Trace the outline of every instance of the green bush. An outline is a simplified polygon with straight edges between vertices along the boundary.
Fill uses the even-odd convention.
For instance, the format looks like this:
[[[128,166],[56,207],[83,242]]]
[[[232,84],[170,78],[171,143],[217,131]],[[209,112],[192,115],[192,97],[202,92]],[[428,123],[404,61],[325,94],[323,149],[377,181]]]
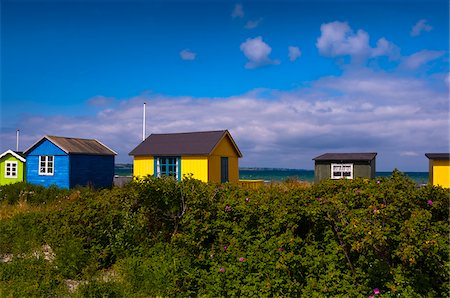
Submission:
[[[116,298],[125,297],[123,291],[121,287],[118,283],[114,282],[91,281],[81,285],[76,294],[75,297],[103,298]]]
[[[9,204],[14,204],[20,201],[25,201],[31,204],[47,204],[57,200],[66,199],[71,190],[63,189],[59,188],[53,185],[47,188],[42,186],[38,185],[29,184],[25,182],[19,182],[17,183],[4,185],[0,186],[0,203],[5,202]]]
[[[57,293],[64,293],[64,290],[61,285],[62,279],[55,267],[50,264],[41,258],[14,258],[13,262],[5,263],[0,262],[0,297],[45,297],[51,295],[57,296]]]
[[[0,254],[11,254],[9,253],[18,254],[28,252],[44,244],[43,235],[48,227],[46,224],[45,218],[42,213],[24,213],[16,216],[9,220],[0,221]]]
[[[124,187],[98,191],[86,189],[71,190],[65,194],[68,203],[46,211],[21,214],[0,222],[0,253],[28,254],[41,244],[50,244],[56,255],[55,263],[39,263],[42,268],[50,266],[53,277],[41,274],[28,276],[28,284],[22,288],[26,293],[43,279],[39,294],[50,296],[63,291],[61,279],[85,280],[74,295],[94,297],[203,296],[240,296],[367,297],[374,294],[374,288],[381,293],[378,297],[446,297],[450,290],[449,283],[449,189],[431,186],[417,188],[413,182],[400,172],[394,171],[391,177],[377,180],[358,179],[350,180],[327,180],[308,188],[298,183],[282,183],[256,189],[244,189],[231,184],[208,184],[188,178],[180,182],[149,177],[131,182]],[[10,296],[20,292],[18,279],[8,277],[2,279],[0,296]],[[0,264],[5,276],[12,276],[9,270],[21,262],[17,273],[37,265],[15,259],[10,263]],[[97,278],[102,269],[114,270],[118,277],[107,282]],[[57,204],[56,198],[49,198],[50,204]]]

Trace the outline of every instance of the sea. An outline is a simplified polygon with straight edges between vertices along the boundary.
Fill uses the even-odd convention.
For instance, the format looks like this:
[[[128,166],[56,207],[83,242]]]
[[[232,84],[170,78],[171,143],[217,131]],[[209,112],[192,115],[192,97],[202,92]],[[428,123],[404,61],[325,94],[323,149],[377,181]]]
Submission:
[[[294,179],[307,182],[314,182],[314,170],[294,169],[266,168],[239,168],[239,178],[243,180],[263,180],[267,182],[280,182],[289,179]],[[403,173],[413,180],[416,184],[421,185],[428,183],[428,172],[405,172]],[[120,176],[132,176],[132,164],[116,164],[115,171],[115,175]],[[377,172],[375,177],[388,177],[392,175],[392,172]]]

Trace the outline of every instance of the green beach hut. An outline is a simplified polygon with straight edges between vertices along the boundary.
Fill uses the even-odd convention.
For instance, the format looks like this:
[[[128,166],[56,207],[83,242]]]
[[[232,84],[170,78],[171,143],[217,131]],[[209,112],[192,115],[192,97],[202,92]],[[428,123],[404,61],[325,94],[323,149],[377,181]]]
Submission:
[[[0,185],[13,184],[11,183],[21,182],[25,180],[25,164],[26,160],[24,156],[17,152],[10,150],[8,150],[0,155]]]

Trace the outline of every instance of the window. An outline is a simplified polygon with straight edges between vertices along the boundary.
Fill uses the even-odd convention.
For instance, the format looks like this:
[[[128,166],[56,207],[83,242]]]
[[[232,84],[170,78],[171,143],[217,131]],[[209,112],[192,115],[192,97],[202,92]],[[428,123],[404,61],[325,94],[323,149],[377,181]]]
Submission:
[[[52,156],[39,156],[39,175],[53,175],[54,173],[54,157]]]
[[[16,161],[7,161],[5,164],[5,178],[17,178],[17,169],[18,165]]]
[[[353,164],[331,164],[331,179],[339,179],[344,178],[349,179],[353,179]]]
[[[179,180],[180,174],[179,176],[180,170],[180,161],[178,157],[158,157],[156,158],[155,159],[156,165],[155,173],[156,177],[160,177],[165,176],[173,177],[178,180]]]

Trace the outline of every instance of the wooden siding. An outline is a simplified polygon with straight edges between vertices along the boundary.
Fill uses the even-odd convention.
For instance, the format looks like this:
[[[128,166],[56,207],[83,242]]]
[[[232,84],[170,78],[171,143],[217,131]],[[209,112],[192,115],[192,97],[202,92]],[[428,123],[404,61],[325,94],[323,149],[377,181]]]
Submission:
[[[214,182],[221,183],[221,156],[210,156],[208,159],[208,177],[209,181]],[[232,157],[228,157],[228,170],[229,182],[236,183],[239,181],[239,176],[238,157]]]
[[[446,188],[450,188],[450,161],[448,160],[431,160],[429,161],[430,165],[429,174],[431,184],[441,186]]]
[[[228,174],[230,182],[239,182],[239,176],[238,157],[240,156],[233,143],[228,136],[225,136],[209,155],[181,155],[181,161],[180,165],[181,169],[181,179],[184,175],[193,174],[193,178],[206,182],[210,181],[220,183],[221,177],[221,157],[228,157]],[[149,175],[154,175],[154,157],[149,155],[145,156],[138,155],[134,155],[133,164],[133,176],[137,177]]]
[[[62,150],[51,142],[45,139],[44,141],[39,144],[31,151],[27,155],[26,178],[28,183],[41,185],[47,187],[53,185],[63,188],[69,188],[69,156]],[[39,156],[46,155],[54,156],[54,175],[49,176],[43,175],[39,175]]]
[[[233,157],[231,156],[237,157],[238,155],[233,144],[229,138],[228,137],[224,137],[221,141],[216,147],[211,154],[212,155],[220,156]]]
[[[5,155],[0,161],[0,185],[12,184],[15,183],[24,181],[24,175],[25,165],[22,161],[17,159],[17,158],[10,154]],[[5,166],[7,161],[12,162],[17,162],[17,178],[9,178],[5,177]]]
[[[114,155],[92,155],[80,154],[68,155],[60,148],[45,138],[44,140],[36,145],[27,155],[26,178],[28,183],[41,185],[47,187],[53,185],[63,188],[71,188],[79,185],[82,186],[91,185],[97,187],[111,187],[113,182],[114,172]],[[54,171],[53,175],[39,175],[39,156],[45,156],[43,155],[54,156],[54,164],[53,162]]]
[[[154,174],[154,160],[153,156],[134,156],[133,165],[133,176],[136,177],[144,177],[148,175],[153,176]]]
[[[200,180],[204,182],[208,182],[208,158],[205,156],[181,156],[181,177],[184,177],[184,175],[193,174],[193,178]]]
[[[45,155],[68,155],[63,150],[58,147],[48,140],[44,139],[42,142],[31,151],[27,154],[27,156],[34,155],[34,156]]]
[[[69,157],[66,155],[54,155],[54,175],[49,176],[45,175],[39,175],[39,155],[27,155],[26,178],[27,182],[33,184],[41,185],[47,187],[53,185],[63,188],[69,188]],[[41,155],[51,155],[50,153],[44,154]]]
[[[69,155],[70,164],[69,183],[70,188],[78,186],[91,186],[99,188],[102,187],[112,187],[114,175],[114,155]]]
[[[208,167],[209,175],[208,173],[209,181],[216,182],[221,182],[221,157],[228,157],[228,174],[229,182],[237,183],[239,180],[239,176],[238,155],[233,144],[229,138],[225,137],[216,147],[213,151],[211,155],[208,159]]]

